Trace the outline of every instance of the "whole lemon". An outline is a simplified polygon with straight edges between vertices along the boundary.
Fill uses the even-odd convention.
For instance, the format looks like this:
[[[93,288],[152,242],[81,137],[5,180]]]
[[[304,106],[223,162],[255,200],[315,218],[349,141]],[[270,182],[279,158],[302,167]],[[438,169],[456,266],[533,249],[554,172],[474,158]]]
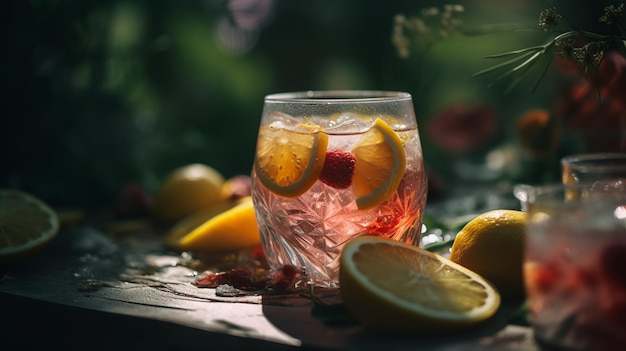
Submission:
[[[153,210],[157,217],[166,221],[173,221],[178,220],[197,211],[214,205],[225,200],[222,191],[222,187],[224,182],[224,178],[220,172],[213,168],[203,164],[196,163],[183,166],[173,171],[162,181],[153,201]]]
[[[522,211],[501,209],[489,211],[479,215],[465,225],[458,233],[451,248],[450,260],[459,264],[479,274],[491,282],[499,291],[504,298],[520,298],[524,296],[524,289],[522,272],[525,230],[527,223],[527,214]]]

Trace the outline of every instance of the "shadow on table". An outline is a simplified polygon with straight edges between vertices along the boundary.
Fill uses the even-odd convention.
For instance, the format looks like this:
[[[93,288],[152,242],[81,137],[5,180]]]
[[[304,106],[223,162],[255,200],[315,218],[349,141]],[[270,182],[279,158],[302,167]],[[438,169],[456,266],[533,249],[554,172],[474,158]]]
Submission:
[[[274,342],[238,336],[213,330],[203,329],[201,323],[180,324],[174,315],[167,319],[167,314],[182,311],[171,297],[166,294],[160,294],[158,289],[145,288],[142,284],[134,284],[132,289],[105,288],[113,295],[104,295],[97,282],[121,283],[118,278],[131,270],[145,271],[145,279],[153,278],[145,257],[152,254],[162,255],[162,246],[158,240],[143,240],[138,236],[133,237],[142,245],[124,245],[89,227],[81,227],[74,231],[65,231],[48,247],[28,260],[14,265],[0,268],[0,350],[39,349],[82,350],[150,350],[251,350],[260,351],[267,350],[288,351],[296,348]],[[140,296],[130,299],[132,291],[138,291]],[[94,282],[94,287],[85,282]]]
[[[117,351],[130,350],[137,351],[142,350],[151,351],[168,350],[195,351],[216,350],[293,351],[295,347],[262,340],[239,337],[223,333],[209,332],[205,330],[163,321],[79,308],[11,295],[2,295],[0,301],[0,309],[2,313],[0,324],[0,349],[5,350],[51,349],[66,350],[96,350]]]
[[[276,327],[292,337],[299,339],[302,343],[301,349],[360,350],[414,350],[417,346],[421,350],[443,351],[496,350],[535,350],[535,347],[515,348],[516,345],[526,345],[533,344],[528,328],[523,327],[502,333],[507,326],[511,315],[519,306],[518,302],[504,303],[492,319],[476,327],[463,331],[438,334],[403,334],[375,331],[364,328],[354,319],[340,302],[332,305],[321,305],[308,298],[300,297],[280,297],[269,295],[263,297],[263,314]]]

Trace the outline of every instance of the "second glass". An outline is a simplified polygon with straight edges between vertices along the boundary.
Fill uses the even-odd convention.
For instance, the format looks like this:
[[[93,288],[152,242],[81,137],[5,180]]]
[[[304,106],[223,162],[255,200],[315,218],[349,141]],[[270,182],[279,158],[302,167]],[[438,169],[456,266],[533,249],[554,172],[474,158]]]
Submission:
[[[594,183],[578,183],[569,185],[548,185],[528,188],[528,224],[526,234],[524,273],[530,320],[534,330],[534,335],[541,345],[551,350],[604,351],[621,351],[626,345],[626,277],[624,270],[626,259],[626,190],[597,191],[593,189]]]
[[[609,181],[615,185],[616,182],[626,183],[626,153],[590,153],[586,154],[578,154],[567,156],[561,159],[562,177],[563,184],[572,184],[582,182]]]
[[[344,244],[349,240],[359,235],[379,235],[418,246],[421,234],[422,217],[427,195],[427,178],[424,168],[421,144],[411,96],[407,93],[372,91],[319,91],[266,95],[252,174],[252,194],[263,248],[270,267],[275,270],[287,265],[293,265],[305,273],[308,283],[324,287],[338,287],[339,257]]]

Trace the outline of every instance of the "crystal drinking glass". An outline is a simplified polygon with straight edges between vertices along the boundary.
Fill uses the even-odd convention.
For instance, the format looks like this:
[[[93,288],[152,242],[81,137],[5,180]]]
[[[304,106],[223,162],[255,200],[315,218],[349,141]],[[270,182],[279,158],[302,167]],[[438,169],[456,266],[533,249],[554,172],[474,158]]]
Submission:
[[[323,287],[338,287],[339,259],[344,243],[355,237],[365,235],[383,236],[418,246],[421,234],[422,219],[427,193],[427,178],[424,168],[422,149],[411,95],[407,93],[378,91],[311,91],[274,94],[265,97],[252,175],[252,194],[263,248],[271,269],[277,269],[291,264],[304,273],[307,283]]]

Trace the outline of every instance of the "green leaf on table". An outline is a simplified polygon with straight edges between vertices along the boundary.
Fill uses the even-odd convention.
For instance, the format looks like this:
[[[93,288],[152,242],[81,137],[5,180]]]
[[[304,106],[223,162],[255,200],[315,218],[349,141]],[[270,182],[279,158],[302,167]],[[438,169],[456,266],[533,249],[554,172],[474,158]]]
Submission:
[[[454,241],[454,239],[450,239],[450,240],[441,241],[428,244],[423,247],[426,250],[432,252],[438,252],[438,251],[447,247],[451,247]]]
[[[508,319],[509,324],[519,325],[524,326],[529,326],[530,324],[528,318],[528,313],[529,313],[527,301],[524,301],[519,307],[512,312]]]
[[[434,228],[445,228],[446,226],[444,223],[434,216],[426,214],[423,217],[423,225],[428,229],[426,230],[430,230]]]

